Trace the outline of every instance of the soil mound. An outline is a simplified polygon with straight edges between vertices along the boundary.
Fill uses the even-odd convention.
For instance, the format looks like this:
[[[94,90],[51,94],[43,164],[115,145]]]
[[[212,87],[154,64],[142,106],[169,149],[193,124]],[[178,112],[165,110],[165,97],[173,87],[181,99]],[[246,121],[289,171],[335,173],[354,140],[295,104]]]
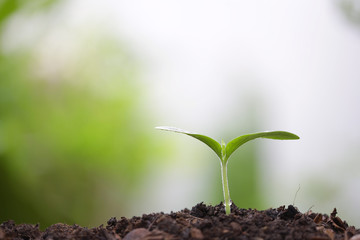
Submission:
[[[44,239],[48,240],[73,239],[128,240],[156,240],[195,239],[199,240],[206,239],[268,240],[341,240],[360,240],[360,229],[356,229],[337,217],[336,209],[329,215],[310,212],[304,213],[299,212],[296,207],[291,205],[259,211],[254,209],[239,209],[233,203],[231,215],[226,215],[222,204],[215,206],[208,206],[200,202],[190,210],[186,209],[177,212],[144,214],[140,217],[134,217],[130,219],[122,217],[118,221],[115,217],[108,220],[106,228],[102,225],[98,227],[89,229],[76,225],[68,225],[61,223],[55,224],[41,232],[38,225],[22,224],[17,225],[11,220],[0,224],[0,239]]]

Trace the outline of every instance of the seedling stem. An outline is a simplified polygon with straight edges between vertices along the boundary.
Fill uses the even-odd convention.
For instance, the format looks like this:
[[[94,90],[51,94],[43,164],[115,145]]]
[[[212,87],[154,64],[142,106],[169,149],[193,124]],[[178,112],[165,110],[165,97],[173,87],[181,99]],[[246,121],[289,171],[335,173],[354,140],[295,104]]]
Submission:
[[[227,169],[227,163],[224,164],[221,160],[221,169],[222,181],[223,189],[224,199],[225,211],[228,215],[230,212],[230,208],[231,204],[230,195],[228,184]]]

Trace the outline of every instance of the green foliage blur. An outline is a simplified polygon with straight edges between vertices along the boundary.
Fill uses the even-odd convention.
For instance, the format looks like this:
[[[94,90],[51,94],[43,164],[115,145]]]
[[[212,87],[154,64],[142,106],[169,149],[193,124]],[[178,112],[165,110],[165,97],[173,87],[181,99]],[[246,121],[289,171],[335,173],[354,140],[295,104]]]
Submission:
[[[354,24],[354,26],[359,27],[360,25],[360,10],[358,5],[358,1],[354,0],[338,0],[337,3],[339,7],[342,11],[344,15],[350,23]]]
[[[138,80],[139,68],[136,61],[124,46],[120,46],[118,41],[105,33],[99,34],[99,29],[83,31],[74,37],[74,31],[64,31],[57,35],[58,28],[50,29],[59,22],[52,23],[46,13],[54,10],[61,1],[39,0],[35,1],[5,0],[0,3],[0,222],[12,219],[19,223],[40,223],[41,228],[60,222],[85,226],[97,226],[104,223],[112,216],[124,216],[130,214],[150,166],[159,164],[159,156],[169,149],[169,145],[157,141],[155,132],[150,113],[145,110],[143,97],[146,90]],[[260,208],[264,200],[260,195],[257,151],[255,144],[249,143],[233,155],[229,163],[229,177],[231,198],[240,207]],[[38,25],[31,26],[38,34],[30,45],[15,45],[24,37],[19,26],[10,23],[20,14],[17,24],[26,25],[28,19],[38,15],[43,16],[40,22],[49,21],[42,30]],[[211,194],[212,203],[217,204],[223,199],[219,166],[215,165],[213,183],[203,187]],[[231,123],[228,136],[232,137],[261,129],[248,123],[254,123],[254,119],[245,119],[243,124],[238,122],[235,129]],[[235,116],[234,119],[244,119],[244,116]],[[56,38],[65,34],[65,40]],[[9,38],[9,27],[12,31]],[[248,116],[252,116],[250,110]],[[204,201],[210,200],[204,197]]]
[[[49,52],[41,41],[30,48],[23,48],[7,50],[2,43],[0,53],[0,222],[11,219],[19,223],[41,223],[42,228],[58,222],[87,226],[104,223],[110,217],[116,215],[124,215],[131,204],[132,195],[147,169],[149,159],[155,156],[156,147],[151,135],[152,127],[149,127],[149,115],[141,106],[142,91],[137,81],[137,70],[136,63],[118,43],[105,35],[97,35],[89,32],[81,46],[70,51],[63,44]],[[43,12],[55,5],[54,1],[36,1],[38,5],[25,1],[8,0],[0,2],[0,20],[1,42],[4,38],[3,32],[11,18],[19,12]]]

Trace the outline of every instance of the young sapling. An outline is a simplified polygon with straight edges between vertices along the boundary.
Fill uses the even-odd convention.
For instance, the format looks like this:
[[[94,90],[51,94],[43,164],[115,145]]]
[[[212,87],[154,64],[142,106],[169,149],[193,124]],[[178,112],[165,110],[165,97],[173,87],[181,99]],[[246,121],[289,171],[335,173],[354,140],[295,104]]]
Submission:
[[[300,138],[292,133],[284,131],[269,131],[250,134],[240,136],[232,140],[226,144],[222,139],[220,143],[213,139],[207,136],[191,132],[174,127],[162,126],[160,127],[156,127],[156,129],[164,130],[179,133],[185,134],[195,138],[204,143],[212,149],[220,159],[221,171],[224,200],[225,210],[226,214],[230,214],[230,208],[231,202],[227,174],[227,165],[229,157],[242,145],[247,142],[254,139],[259,138],[263,138],[279,140],[295,140]]]

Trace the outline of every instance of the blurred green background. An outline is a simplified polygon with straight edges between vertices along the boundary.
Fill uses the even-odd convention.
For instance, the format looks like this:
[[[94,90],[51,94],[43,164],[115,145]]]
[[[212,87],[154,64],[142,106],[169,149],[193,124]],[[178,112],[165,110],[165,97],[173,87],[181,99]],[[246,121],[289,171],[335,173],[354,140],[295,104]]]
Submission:
[[[151,82],[142,81],[144,69],[152,67],[151,63],[147,65],[138,56],[141,49],[134,49],[105,26],[89,23],[87,28],[74,26],[63,20],[67,15],[66,1],[41,1],[1,0],[0,5],[0,207],[0,222],[11,219],[19,223],[40,223],[41,228],[60,222],[93,227],[105,223],[111,217],[131,216],[156,211],[180,210],[202,201],[216,205],[223,199],[219,164],[215,154],[195,140],[182,136],[158,132],[153,128],[158,125],[172,125],[194,131],[227,141],[240,135],[255,131],[267,130],[268,126],[281,128],[285,126],[292,129],[275,129],[293,131],[302,137],[301,127],[303,123],[273,124],[266,118],[266,101],[260,91],[253,91],[253,87],[240,84],[228,87],[249,89],[250,94],[237,96],[230,105],[210,106],[212,114],[223,121],[209,132],[203,124],[195,121],[202,114],[185,116],[180,127],[177,121],[167,117],[175,112],[157,113],[154,101],[149,104],[149,96],[154,89]],[[229,163],[229,177],[231,199],[241,208],[258,208],[279,207],[268,205],[272,197],[263,181],[272,180],[267,174],[267,165],[263,162],[264,152],[262,143],[250,142],[235,153]],[[338,194],[341,186],[327,185],[326,180],[310,177],[303,184],[304,197],[319,194],[319,199],[333,206],[334,202],[329,202],[330,197]],[[338,7],[351,23],[359,23],[359,17],[351,1],[339,1]],[[285,192],[286,203],[280,201],[275,204],[291,204],[297,188],[297,183],[290,192]],[[185,89],[179,89],[185,99],[177,100],[187,106],[203,104],[187,100]],[[222,106],[227,106],[230,114],[223,118],[218,112]],[[166,76],[171,83],[176,88],[177,84],[171,82],[172,76]],[[178,202],[174,205],[164,203],[173,200]],[[357,151],[346,159],[354,159]],[[203,91],[207,87],[200,86],[198,90]],[[275,161],[274,168],[281,168]],[[185,107],[180,112],[189,110]],[[281,113],[285,120],[286,113]],[[322,194],[318,189],[325,189]]]
[[[112,216],[131,216],[135,197],[144,197],[139,193],[149,171],[149,166],[166,165],[165,157],[175,153],[175,148],[170,146],[171,139],[179,136],[165,136],[161,138],[155,132],[151,112],[143,107],[144,101],[142,97],[146,89],[138,82],[139,64],[125,48],[111,37],[89,29],[79,41],[79,47],[66,55],[66,46],[60,44],[56,50],[65,52],[63,59],[53,59],[50,52],[44,52],[41,39],[46,37],[46,30],[40,34],[41,38],[31,43],[31,45],[9,50],[3,46],[0,53],[0,206],[0,222],[11,219],[19,223],[40,223],[42,228],[58,222],[75,223],[87,226],[100,225]],[[251,146],[242,151],[243,160],[233,164],[238,174],[230,172],[230,183],[243,183],[237,186],[231,186],[233,198],[243,207],[260,207],[262,203],[258,197],[255,148]],[[8,0],[0,4],[0,30],[4,33],[11,18],[19,16],[31,18],[37,15],[45,15],[56,5],[57,1],[40,1],[32,2]],[[222,200],[220,174],[217,159],[209,152],[213,165],[212,182],[217,186],[206,190],[209,198],[200,200],[217,204]]]
[[[19,223],[24,222],[39,223],[44,227],[57,222],[76,223],[86,225],[103,222],[108,218],[116,214],[124,214],[133,197],[133,193],[145,174],[150,158],[156,164],[166,143],[160,149],[152,134],[151,116],[139,104],[144,89],[138,86],[137,67],[131,56],[116,42],[106,36],[89,32],[78,49],[74,50],[72,59],[66,58],[60,60],[49,58],[45,61],[59,61],[50,72],[42,72],[48,62],[41,62],[38,51],[42,51],[41,40],[32,46],[12,50],[8,52],[3,47],[0,53],[0,196],[0,221],[12,219]],[[55,1],[16,1],[1,1],[0,10],[0,28],[3,32],[10,18],[20,13],[30,18],[37,14],[43,14],[51,8]],[[63,46],[59,46],[58,51],[67,51]]]

